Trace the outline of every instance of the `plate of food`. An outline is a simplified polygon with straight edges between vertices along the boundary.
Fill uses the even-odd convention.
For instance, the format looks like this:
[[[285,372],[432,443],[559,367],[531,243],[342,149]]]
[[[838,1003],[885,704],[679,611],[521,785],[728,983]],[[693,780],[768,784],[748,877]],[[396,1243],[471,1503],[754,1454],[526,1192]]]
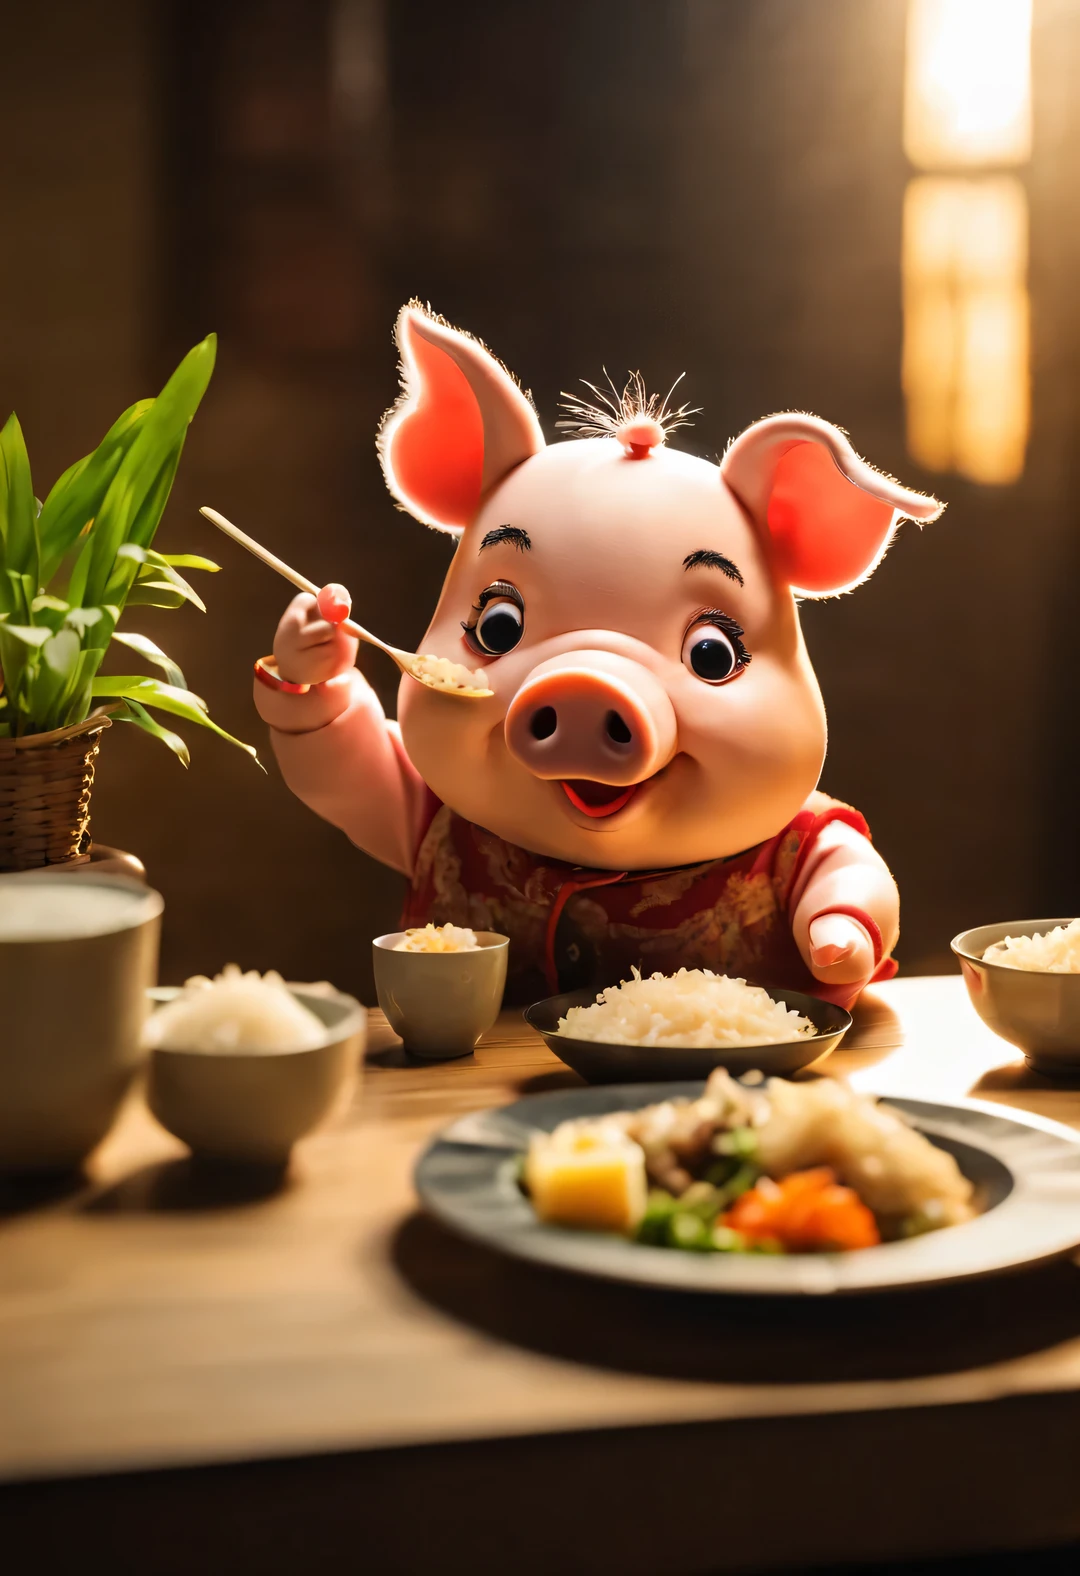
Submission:
[[[1080,1245],[1080,1133],[1039,1116],[975,1100],[944,1104],[905,1097],[879,1100],[826,1076],[797,1082],[751,1074],[739,1080],[720,1068],[705,1082],[579,1088],[530,1096],[507,1107],[462,1118],[436,1137],[417,1164],[416,1185],[424,1206],[448,1227],[502,1252],[573,1272],[639,1285],[709,1293],[779,1295],[885,1291],[983,1276],[1028,1266],[1065,1254]]]
[[[792,1073],[831,1053],[853,1021],[843,1008],[799,992],[762,987],[704,969],[680,969],[676,974],[643,976],[635,969],[630,980],[602,991],[582,990],[550,997],[529,1007],[523,1015],[556,1055],[589,1082],[594,1084],[702,1078],[721,1066],[736,1074],[756,1070],[771,1074]]]

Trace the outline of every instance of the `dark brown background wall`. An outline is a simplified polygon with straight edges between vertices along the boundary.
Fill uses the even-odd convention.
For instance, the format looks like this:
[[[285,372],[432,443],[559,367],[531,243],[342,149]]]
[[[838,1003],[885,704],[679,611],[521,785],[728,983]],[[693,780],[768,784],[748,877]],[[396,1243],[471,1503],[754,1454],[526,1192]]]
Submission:
[[[824,785],[863,808],[902,885],[905,968],[948,968],[948,936],[976,920],[1080,908],[1080,848],[1074,828],[1076,504],[1078,201],[1073,175],[1080,138],[1070,87],[1080,73],[1080,10],[1073,0],[1036,0],[1036,153],[1030,169],[1035,417],[1028,467],[1018,486],[993,489],[921,474],[905,455],[899,377],[903,0],[480,0],[261,0],[60,0],[8,16],[0,72],[4,221],[0,229],[0,404],[19,409],[41,485],[92,444],[124,403],[157,387],[181,352],[212,327],[222,336],[218,371],[192,432],[161,540],[172,550],[206,551],[226,566],[207,588],[208,613],[148,614],[142,625],[172,652],[225,727],[264,744],[248,693],[251,659],[268,649],[288,588],[210,532],[195,506],[213,502],[313,577],[350,583],[360,617],[402,645],[419,641],[447,562],[448,544],[390,507],[375,464],[373,430],[396,385],[390,330],[396,306],[415,293],[482,336],[532,387],[550,438],[559,392],[581,377],[639,366],[653,388],[687,370],[686,398],[705,409],[685,444],[710,455],[747,422],[774,408],[811,408],[843,424],[875,465],[949,498],[945,520],[921,533],[910,526],[868,587],[803,615],[833,730]],[[291,799],[280,782],[206,734],[193,738],[190,774],[143,736],[117,728],[106,738],[95,799],[95,836],[138,851],[168,901],[163,977],[238,961],[369,990],[368,939],[394,923],[400,883]],[[365,668],[391,704],[394,676],[379,658]]]

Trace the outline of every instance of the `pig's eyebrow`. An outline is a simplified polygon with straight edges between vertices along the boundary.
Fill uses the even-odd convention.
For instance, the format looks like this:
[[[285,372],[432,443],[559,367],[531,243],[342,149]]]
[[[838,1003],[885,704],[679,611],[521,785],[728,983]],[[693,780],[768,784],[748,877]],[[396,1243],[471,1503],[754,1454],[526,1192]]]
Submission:
[[[504,542],[512,544],[517,550],[522,552],[531,550],[532,544],[528,532],[521,528],[509,525],[503,525],[486,533],[480,544],[480,551]]]
[[[742,573],[732,561],[720,552],[709,549],[700,549],[689,554],[682,563],[685,570],[701,567],[707,567],[717,569],[733,580],[741,587],[745,584]]]

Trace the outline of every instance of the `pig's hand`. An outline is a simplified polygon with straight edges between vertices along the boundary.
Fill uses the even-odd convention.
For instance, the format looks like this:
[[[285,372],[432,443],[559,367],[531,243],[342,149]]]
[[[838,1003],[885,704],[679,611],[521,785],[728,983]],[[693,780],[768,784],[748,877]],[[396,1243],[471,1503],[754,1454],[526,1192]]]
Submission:
[[[301,593],[293,599],[279,623],[274,642],[274,655],[280,676],[291,683],[317,685],[336,678],[355,666],[358,641],[339,627],[350,611],[351,599],[345,588],[337,584],[328,584],[314,597],[307,593]]]
[[[829,988],[829,995],[847,1005],[870,979],[882,958],[887,958],[895,945],[899,928],[899,904],[896,886],[887,867],[868,839],[839,819],[826,827],[819,837],[793,892],[790,912],[794,939],[813,978]],[[871,933],[850,911],[867,916],[880,931],[882,950],[878,959]]]
[[[851,916],[833,913],[821,915],[810,922],[808,929],[810,965],[815,978],[825,983],[839,985],[860,984],[869,979],[875,968],[874,945],[865,927]]]

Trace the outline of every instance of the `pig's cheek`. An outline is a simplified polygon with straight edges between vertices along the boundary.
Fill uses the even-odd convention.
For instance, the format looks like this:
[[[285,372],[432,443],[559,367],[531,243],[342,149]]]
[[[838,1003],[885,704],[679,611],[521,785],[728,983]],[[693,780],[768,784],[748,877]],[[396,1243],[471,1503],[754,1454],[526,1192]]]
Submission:
[[[815,686],[802,682],[800,676],[761,667],[733,680],[730,685],[681,691],[678,704],[680,746],[698,767],[698,777],[713,804],[729,804],[734,799],[761,794],[798,805],[816,784],[825,750],[825,717]]]
[[[475,799],[478,788],[490,775],[493,763],[492,741],[494,732],[496,746],[502,739],[503,712],[497,701],[471,701],[438,695],[406,678],[399,693],[398,714],[404,746],[416,769],[439,798],[454,805]]]

